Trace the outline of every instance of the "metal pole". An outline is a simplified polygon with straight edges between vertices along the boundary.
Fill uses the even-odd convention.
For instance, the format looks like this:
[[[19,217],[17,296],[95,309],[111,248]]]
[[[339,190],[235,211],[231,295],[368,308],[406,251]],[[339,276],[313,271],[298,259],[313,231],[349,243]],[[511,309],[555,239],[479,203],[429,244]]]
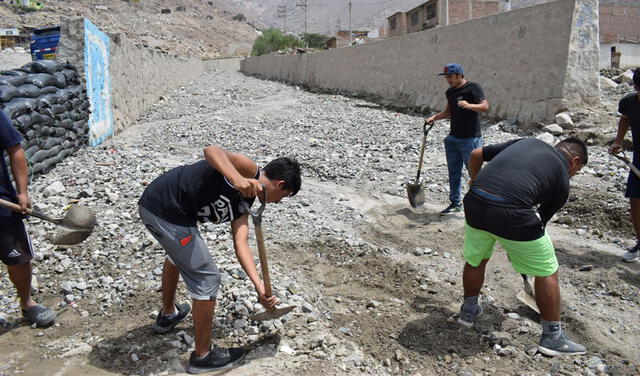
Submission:
[[[350,0],[348,5],[349,7],[349,45],[351,45],[352,41],[352,3]]]

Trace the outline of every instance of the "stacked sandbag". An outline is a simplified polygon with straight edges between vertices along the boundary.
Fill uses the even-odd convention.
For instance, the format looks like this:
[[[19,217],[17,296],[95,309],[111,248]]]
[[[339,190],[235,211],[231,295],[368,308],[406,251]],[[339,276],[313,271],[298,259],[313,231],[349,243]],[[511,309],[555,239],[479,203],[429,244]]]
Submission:
[[[29,63],[18,69],[0,72],[0,108],[6,112],[15,126],[25,138],[23,145],[32,175],[45,172],[66,157],[86,144],[90,106],[85,88],[82,84],[77,69],[73,65],[50,60],[42,60]]]

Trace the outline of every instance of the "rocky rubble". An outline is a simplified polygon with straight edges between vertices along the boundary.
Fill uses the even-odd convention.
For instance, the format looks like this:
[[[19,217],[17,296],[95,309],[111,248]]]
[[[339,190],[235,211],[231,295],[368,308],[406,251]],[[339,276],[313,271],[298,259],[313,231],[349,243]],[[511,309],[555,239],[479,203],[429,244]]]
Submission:
[[[346,190],[361,191],[380,198],[406,199],[405,184],[415,176],[423,115],[387,110],[357,98],[312,94],[297,87],[245,77],[236,72],[213,72],[166,95],[129,130],[100,147],[81,149],[29,185],[34,203],[47,213],[59,217],[71,201],[92,208],[99,214],[95,233],[80,246],[57,247],[46,242],[54,226],[32,219],[28,221],[36,252],[34,291],[36,298],[65,312],[55,327],[28,332],[31,337],[46,339],[35,349],[41,358],[88,356],[94,365],[119,374],[181,373],[193,343],[192,332],[186,325],[164,336],[151,336],[149,327],[160,306],[160,278],[164,252],[139,222],[136,203],[147,183],[172,167],[202,158],[202,148],[212,143],[247,154],[261,164],[281,155],[296,156],[302,164],[305,180],[300,195],[267,207],[264,223],[267,247],[272,252],[271,275],[276,294],[284,305],[297,305],[293,313],[273,322],[256,323],[246,317],[261,310],[251,284],[235,259],[228,227],[203,224],[200,228],[223,275],[215,320],[216,336],[223,345],[253,345],[279,338],[279,352],[272,364],[284,374],[300,374],[301,370],[321,368],[330,374],[424,374],[424,358],[443,374],[493,374],[486,362],[499,362],[505,368],[525,364],[530,372],[604,374],[619,358],[603,351],[567,361],[548,360],[533,350],[539,327],[536,322],[515,312],[495,307],[494,291],[488,286],[485,299],[502,324],[479,330],[482,352],[470,355],[455,349],[426,358],[407,346],[374,353],[368,343],[360,342],[367,320],[384,320],[390,325],[399,325],[405,318],[404,313],[385,319],[396,310],[401,311],[411,304],[396,297],[324,295],[321,283],[310,279],[316,264],[327,263],[327,274],[344,268],[362,281],[362,286],[377,286],[381,277],[398,284],[407,293],[441,297],[447,301],[459,301],[459,270],[451,271],[458,261],[458,251],[447,245],[403,249],[402,242],[383,245],[363,239],[356,228],[363,225],[366,204],[355,204]],[[611,210],[623,213],[626,205],[620,198],[628,170],[598,146],[591,148],[589,165],[574,182],[577,193],[606,185],[611,192]],[[447,121],[439,121],[429,135],[422,180],[429,200],[446,206],[449,192],[442,140],[449,130]],[[605,299],[640,305],[636,287],[592,284],[593,298],[576,307],[576,314]],[[607,240],[629,235],[613,227],[600,228],[601,221],[587,226],[575,220],[570,206],[556,217],[557,226],[583,229],[583,236]],[[0,319],[14,325],[20,314],[14,290],[5,274],[0,276]],[[484,124],[485,143],[503,142],[517,136],[518,125],[505,121]],[[429,268],[400,270],[391,275],[385,274],[394,257],[406,257],[405,253],[423,261]],[[553,144],[563,136],[557,127],[551,127],[542,137]],[[358,270],[359,262],[371,268],[374,260],[385,267],[370,274]],[[560,116],[555,123],[564,130],[570,119]],[[379,325],[370,340],[383,343],[377,332],[387,330]],[[317,188],[318,184],[333,188],[331,195]],[[453,288],[458,295],[449,296],[445,285]],[[181,284],[179,300],[188,299]],[[575,110],[570,117],[575,124],[580,112]],[[387,336],[395,341],[401,336],[394,332]],[[638,330],[631,323],[622,330]],[[419,313],[434,309],[425,305]],[[357,314],[358,320],[343,319]],[[618,332],[622,323],[611,326]],[[14,368],[18,373],[25,365]]]

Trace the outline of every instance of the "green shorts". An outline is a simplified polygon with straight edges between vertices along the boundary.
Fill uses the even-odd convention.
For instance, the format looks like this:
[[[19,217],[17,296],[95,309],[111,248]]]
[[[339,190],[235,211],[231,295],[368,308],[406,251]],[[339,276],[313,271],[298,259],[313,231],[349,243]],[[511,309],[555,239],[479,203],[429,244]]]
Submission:
[[[544,236],[532,241],[516,241],[505,239],[488,232],[474,228],[465,223],[464,243],[463,252],[464,258],[467,263],[474,267],[479,266],[482,261],[491,258],[496,240],[502,245],[506,252],[513,267],[518,273],[542,277],[550,276],[556,272],[558,268],[558,263],[553,245],[549,236],[546,230]]]

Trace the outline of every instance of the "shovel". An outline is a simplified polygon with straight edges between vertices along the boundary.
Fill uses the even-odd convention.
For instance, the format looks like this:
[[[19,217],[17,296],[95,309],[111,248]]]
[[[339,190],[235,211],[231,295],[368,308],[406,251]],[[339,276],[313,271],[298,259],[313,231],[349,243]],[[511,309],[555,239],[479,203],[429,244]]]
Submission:
[[[612,154],[612,156],[624,162],[631,170],[636,176],[640,178],[640,170],[634,165],[632,163],[624,154],[622,155]]]
[[[90,208],[74,205],[68,210],[63,218],[53,218],[46,215],[35,209],[27,209],[26,213],[32,216],[58,225],[56,234],[52,235],[51,242],[58,245],[75,245],[85,240],[91,233],[96,223],[96,217],[94,212]],[[22,209],[19,205],[12,202],[0,199],[0,206],[7,208],[18,213],[22,213]]]
[[[517,299],[538,313],[540,313],[539,307],[537,305],[535,298],[535,294],[526,274],[521,274],[523,281],[523,289],[519,291],[517,295],[516,294]]]
[[[267,200],[267,195],[266,188],[263,184],[263,201],[261,205],[256,211],[252,211],[248,206],[244,200],[240,200],[244,210],[251,215],[255,230],[256,239],[258,246],[259,256],[263,282],[265,287],[265,295],[268,297],[272,296],[272,291],[267,259],[266,250],[262,228],[262,213],[265,208]],[[293,310],[296,306],[288,306],[286,307],[276,308],[249,316],[249,320],[260,321],[266,321],[280,318]]]
[[[427,122],[425,121],[423,125],[423,136],[418,167],[415,183],[407,183],[406,187],[409,200],[411,206],[415,208],[424,204],[425,198],[423,188],[419,181],[421,172],[426,141],[428,133],[431,129],[435,123],[431,123],[430,127],[427,130]]]

